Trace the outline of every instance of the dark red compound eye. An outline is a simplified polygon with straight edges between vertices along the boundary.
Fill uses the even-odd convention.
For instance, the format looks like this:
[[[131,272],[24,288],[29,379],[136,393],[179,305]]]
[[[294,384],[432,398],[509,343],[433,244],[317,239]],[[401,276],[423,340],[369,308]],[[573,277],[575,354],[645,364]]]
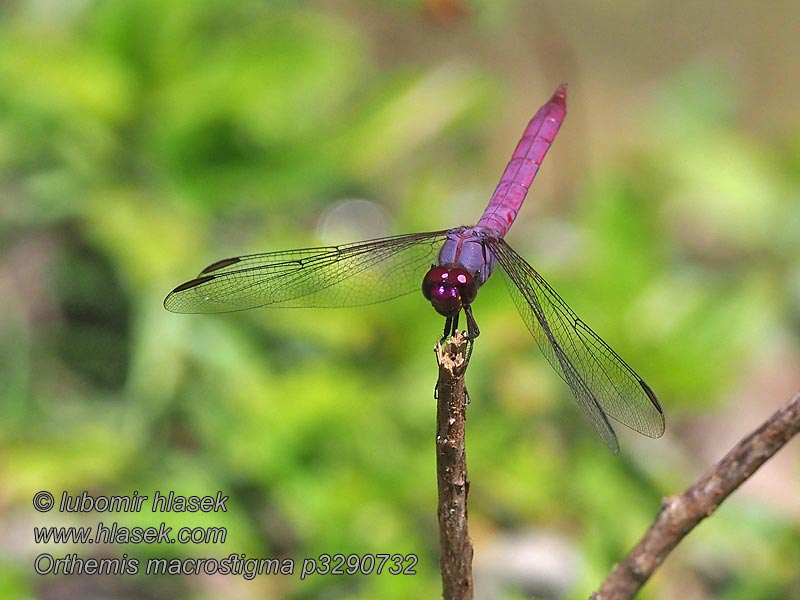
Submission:
[[[440,314],[447,317],[456,315],[463,307],[471,304],[477,294],[477,286],[469,272],[461,268],[452,267],[433,266],[423,279],[422,288],[423,294]]]

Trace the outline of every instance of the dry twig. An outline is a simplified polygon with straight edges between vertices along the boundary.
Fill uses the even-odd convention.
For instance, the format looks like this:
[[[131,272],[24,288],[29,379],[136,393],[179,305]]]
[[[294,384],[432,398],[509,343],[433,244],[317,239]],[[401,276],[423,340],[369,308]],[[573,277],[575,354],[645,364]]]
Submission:
[[[623,561],[615,566],[598,591],[592,594],[591,600],[621,600],[632,598],[681,540],[701,521],[712,514],[723,501],[793,437],[800,431],[800,393],[786,404],[749,435],[738,442],[734,448],[684,493],[664,499],[659,514],[642,539]]]
[[[472,567],[473,549],[468,533],[467,510],[468,483],[465,446],[465,413],[467,398],[464,377],[466,368],[465,351],[468,340],[458,331],[443,344],[439,344],[436,349],[439,366],[439,376],[437,386],[437,435],[436,439],[437,455],[438,509],[441,555],[440,562],[443,584],[443,596],[445,600],[471,600],[473,596]]]

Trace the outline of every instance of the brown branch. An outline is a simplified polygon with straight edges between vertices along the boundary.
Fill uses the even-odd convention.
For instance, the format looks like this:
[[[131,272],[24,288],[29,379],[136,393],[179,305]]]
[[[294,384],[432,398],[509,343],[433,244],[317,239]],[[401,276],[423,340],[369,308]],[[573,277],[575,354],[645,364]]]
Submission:
[[[739,441],[733,449],[694,484],[682,494],[664,499],[659,514],[642,539],[623,561],[615,566],[598,591],[591,595],[590,600],[621,600],[633,597],[681,540],[701,521],[712,514],[723,501],[793,437],[800,431],[800,394],[797,395],[748,436]]]
[[[464,377],[466,369],[465,351],[468,340],[459,332],[436,347],[439,375],[437,386],[437,443],[438,514],[441,554],[440,562],[443,584],[443,599],[448,600],[469,600],[473,599],[472,566],[473,548],[468,534],[467,509],[468,483],[465,444],[465,413],[467,398]]]

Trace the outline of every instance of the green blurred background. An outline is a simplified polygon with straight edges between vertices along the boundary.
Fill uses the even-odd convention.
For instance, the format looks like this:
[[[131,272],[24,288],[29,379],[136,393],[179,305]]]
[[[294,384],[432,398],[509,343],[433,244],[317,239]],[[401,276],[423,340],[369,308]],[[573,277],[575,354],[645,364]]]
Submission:
[[[468,453],[478,598],[583,598],[642,533],[665,495],[679,492],[800,387],[800,72],[797,2],[539,2],[440,0],[387,2],[55,1],[4,1],[0,13],[0,598],[231,598],[434,598],[440,596],[434,447],[436,366],[432,349],[443,322],[419,294],[356,310],[260,310],[228,315],[174,315],[161,307],[165,293],[217,258],[470,224],[478,218],[527,120],[563,80],[569,83],[569,114],[508,240],[655,389],[666,409],[667,434],[654,441],[620,430],[621,455],[614,457],[578,416],[568,389],[543,360],[498,278],[482,289],[474,310],[482,331],[469,370]],[[661,599],[800,598],[800,454],[795,441],[684,541],[640,596]],[[34,575],[33,560],[41,552],[82,556],[289,557],[298,561],[325,553],[413,553],[419,556],[416,576],[260,576],[111,577]],[[37,490],[98,494],[229,494],[228,513],[205,515],[36,513],[30,501]],[[220,526],[229,529],[225,545],[78,546],[34,544],[34,525],[96,525],[99,519],[127,525]]]

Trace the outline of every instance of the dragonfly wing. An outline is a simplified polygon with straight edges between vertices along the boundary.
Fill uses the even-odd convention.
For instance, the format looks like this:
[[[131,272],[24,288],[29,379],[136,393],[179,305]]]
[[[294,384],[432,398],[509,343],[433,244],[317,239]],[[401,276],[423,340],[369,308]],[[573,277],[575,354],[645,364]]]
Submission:
[[[542,277],[501,238],[489,240],[490,247],[506,276],[507,286],[524,321],[548,361],[570,387],[578,404],[604,441],[614,452],[618,452],[618,442],[608,417],[649,437],[661,437],[665,427],[663,411],[653,391],[606,343],[585,324]]]
[[[166,298],[163,305],[170,311],[180,313],[211,313],[236,311],[264,306],[283,307],[351,307],[374,303],[400,296],[420,288],[425,273],[437,256],[447,231],[437,231],[396,236],[342,245],[248,255],[220,260],[205,268],[197,277],[178,286]]]

